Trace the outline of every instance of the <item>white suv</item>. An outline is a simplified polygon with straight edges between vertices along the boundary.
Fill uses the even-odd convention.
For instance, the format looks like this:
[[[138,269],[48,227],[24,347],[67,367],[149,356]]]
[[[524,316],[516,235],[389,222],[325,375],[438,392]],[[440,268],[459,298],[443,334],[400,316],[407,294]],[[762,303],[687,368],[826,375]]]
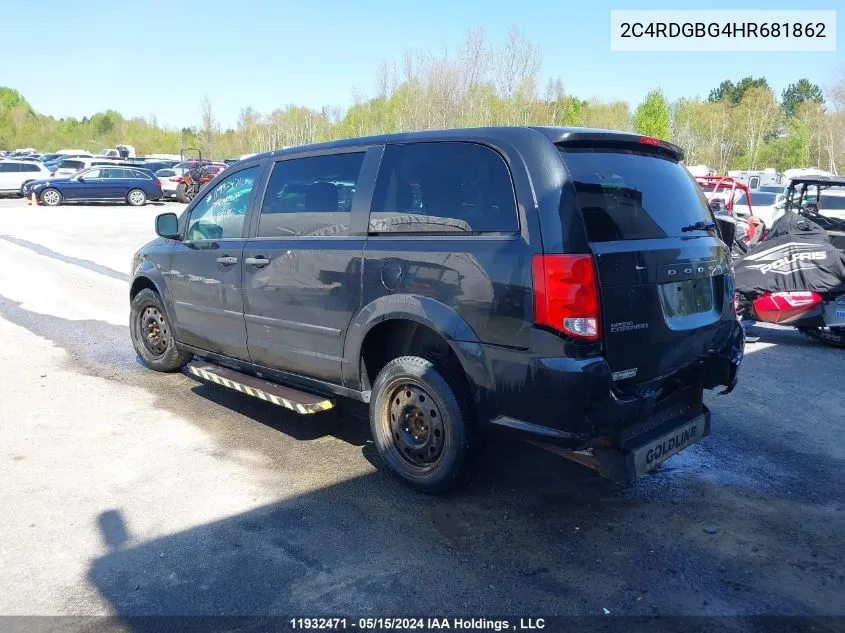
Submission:
[[[7,159],[0,161],[0,194],[6,194],[13,193],[23,195],[23,186],[30,181],[50,178],[51,172],[39,162],[25,161]]]

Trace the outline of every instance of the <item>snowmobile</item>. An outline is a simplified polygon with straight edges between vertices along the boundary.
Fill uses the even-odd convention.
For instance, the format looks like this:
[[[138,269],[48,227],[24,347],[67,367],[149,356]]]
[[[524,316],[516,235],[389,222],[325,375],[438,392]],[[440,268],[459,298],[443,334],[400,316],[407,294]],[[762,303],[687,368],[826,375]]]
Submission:
[[[837,186],[845,187],[845,178],[810,177],[792,180],[787,190],[784,215],[776,221],[764,240],[752,246],[734,262],[737,314],[742,318],[794,327],[813,340],[845,349],[845,252],[832,242],[832,235],[816,220],[821,216],[832,232],[837,233],[841,220],[819,215],[823,209],[822,190]],[[807,189],[814,186],[818,191],[816,200],[822,200],[822,209],[818,207],[818,202],[807,204]]]

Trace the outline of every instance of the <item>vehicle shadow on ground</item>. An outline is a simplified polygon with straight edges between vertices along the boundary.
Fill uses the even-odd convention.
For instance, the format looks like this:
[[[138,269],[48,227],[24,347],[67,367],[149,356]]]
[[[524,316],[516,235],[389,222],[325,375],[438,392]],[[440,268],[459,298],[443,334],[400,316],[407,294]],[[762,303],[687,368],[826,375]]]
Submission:
[[[92,563],[88,579],[117,615],[236,614],[595,614],[714,613],[840,613],[845,600],[841,555],[845,528],[840,500],[845,468],[834,450],[808,449],[800,434],[788,437],[794,421],[771,417],[764,394],[750,398],[751,383],[742,383],[732,398],[714,401],[715,435],[670,461],[662,471],[624,490],[578,466],[506,436],[495,436],[480,453],[478,473],[464,490],[441,498],[412,492],[383,471],[367,438],[366,423],[346,426],[346,418],[301,417],[238,394],[198,384],[187,377],[142,371],[136,364],[126,327],[93,320],[73,320],[30,311],[0,296],[0,316],[65,350],[67,369],[146,391],[155,396],[150,408],[166,411],[208,433],[232,460],[244,451],[267,459],[247,461],[250,468],[264,469],[279,502],[145,542],[127,531],[120,507],[105,507],[90,523],[112,550]],[[274,465],[295,455],[330,485],[308,490],[313,480],[301,476],[296,493],[271,472]],[[329,434],[355,447],[380,470],[367,472],[342,445],[312,441]],[[760,351],[749,356],[744,372],[769,364]],[[251,419],[277,433],[236,432]],[[806,400],[791,402],[778,410],[798,418]],[[780,361],[793,362],[806,351],[787,347]],[[833,373],[815,388],[835,390]],[[209,630],[231,630],[231,623],[209,624]],[[341,475],[337,469],[347,457],[352,462]]]
[[[341,402],[333,409],[323,413],[310,415],[300,415],[278,406],[217,385],[201,382],[190,390],[196,396],[230,411],[234,414],[244,416],[300,441],[314,440],[327,436],[332,436],[355,446],[362,446],[368,442],[370,435],[366,419],[357,411]]]

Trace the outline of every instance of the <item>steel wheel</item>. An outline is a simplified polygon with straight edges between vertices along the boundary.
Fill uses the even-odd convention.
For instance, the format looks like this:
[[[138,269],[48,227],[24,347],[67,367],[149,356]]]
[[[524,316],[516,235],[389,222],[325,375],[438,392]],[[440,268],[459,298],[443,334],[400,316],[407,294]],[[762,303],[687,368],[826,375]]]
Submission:
[[[135,206],[142,206],[146,200],[146,196],[143,191],[136,189],[133,190],[128,193],[128,201],[130,205]]]
[[[140,331],[142,335],[142,340],[145,347],[148,352],[155,357],[161,357],[166,353],[170,343],[170,336],[168,326],[163,314],[159,310],[156,306],[149,305],[140,313]]]
[[[390,398],[385,401],[385,410],[382,417],[382,421],[397,453],[412,466],[419,469],[426,469],[436,464],[442,455],[445,442],[445,434],[440,410],[431,396],[421,385],[403,380],[390,388]]]
[[[61,194],[57,190],[53,189],[48,189],[42,193],[41,198],[43,203],[49,206],[55,206],[61,203]]]

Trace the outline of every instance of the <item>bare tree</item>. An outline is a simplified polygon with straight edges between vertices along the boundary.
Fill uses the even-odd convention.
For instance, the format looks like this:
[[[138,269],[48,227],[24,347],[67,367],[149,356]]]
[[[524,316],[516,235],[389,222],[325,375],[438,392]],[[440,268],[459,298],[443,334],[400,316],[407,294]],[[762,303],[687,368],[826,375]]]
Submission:
[[[199,137],[201,148],[207,155],[214,156],[215,142],[216,137],[219,132],[219,127],[214,116],[212,104],[208,94],[205,94],[202,99],[200,105],[202,126],[200,130]]]
[[[495,77],[499,95],[504,99],[511,99],[515,92],[526,79],[535,79],[539,73],[541,56],[536,46],[528,40],[516,26],[512,26],[508,33],[504,47],[499,53],[495,70]]]

